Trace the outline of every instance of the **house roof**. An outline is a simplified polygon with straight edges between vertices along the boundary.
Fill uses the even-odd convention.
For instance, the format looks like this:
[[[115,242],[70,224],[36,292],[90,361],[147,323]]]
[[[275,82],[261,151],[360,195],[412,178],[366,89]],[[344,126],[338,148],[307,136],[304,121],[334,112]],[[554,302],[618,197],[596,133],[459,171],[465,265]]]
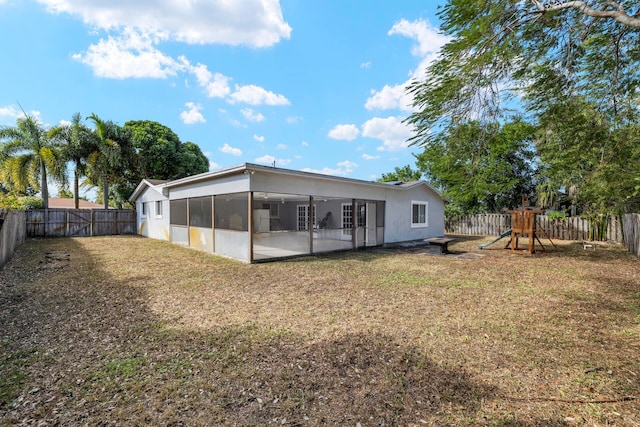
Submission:
[[[72,198],[48,198],[48,204],[49,208],[56,208],[73,209],[75,208],[74,199]],[[79,209],[102,209],[105,207],[101,204],[99,204],[80,199],[79,202]]]
[[[440,192],[425,181],[401,182],[384,182],[366,181],[357,179],[327,175],[313,172],[301,171],[249,163],[245,163],[238,165],[207,172],[171,181],[166,181],[150,180],[144,179],[137,187],[129,198],[130,201],[135,201],[145,189],[147,187],[168,188],[195,183],[195,182],[206,181],[226,176],[257,171],[293,176],[306,177],[312,177],[315,179],[342,182],[347,182],[387,188],[392,187],[400,189],[408,189],[422,185],[426,186],[440,197]]]

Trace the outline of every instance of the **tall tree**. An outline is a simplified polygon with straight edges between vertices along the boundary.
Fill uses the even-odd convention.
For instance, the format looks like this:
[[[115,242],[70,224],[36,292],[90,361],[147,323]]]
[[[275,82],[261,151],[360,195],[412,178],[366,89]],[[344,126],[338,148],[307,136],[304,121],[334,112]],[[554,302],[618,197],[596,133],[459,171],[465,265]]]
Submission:
[[[26,191],[29,186],[40,190],[44,209],[48,208],[48,176],[62,185],[66,185],[66,163],[60,149],[52,135],[51,131],[47,129],[33,116],[27,115],[17,119],[15,127],[5,127],[0,130],[0,139],[5,141],[0,147],[0,158],[3,162],[2,171],[5,183],[17,191]]]
[[[119,126],[110,121],[104,121],[93,112],[88,118],[95,126],[93,131],[95,144],[91,152],[87,158],[88,168],[88,176],[91,182],[102,188],[102,200],[106,210],[109,206],[109,182],[110,178],[121,164],[122,160],[121,147],[120,143],[124,138],[122,130]]]
[[[637,42],[640,30],[637,25],[640,5],[633,5],[634,10],[628,11],[610,0],[592,0],[588,2],[554,0],[549,2],[510,0],[495,0],[480,2],[464,0],[449,0],[439,13],[442,22],[441,29],[452,38],[440,52],[440,58],[428,69],[428,78],[424,81],[416,81],[410,86],[418,110],[410,116],[409,121],[417,126],[418,133],[414,142],[424,143],[435,123],[445,124],[461,120],[480,119],[493,122],[515,105],[508,102],[525,94],[528,106],[535,111],[544,110],[548,100],[567,94],[581,93],[613,113],[622,114],[631,112],[630,105],[637,101],[635,94],[640,81],[637,70],[640,57],[640,47]],[[608,13],[591,15],[592,9]]]
[[[176,178],[180,178],[201,173],[208,172],[210,164],[209,160],[202,152],[199,146],[191,141],[188,141],[181,144],[178,154],[178,166]]]
[[[402,181],[406,182],[417,181],[422,177],[422,172],[418,170],[413,170],[410,165],[406,165],[402,167],[395,167],[393,172],[382,174],[381,178],[376,181],[381,182],[387,182]]]
[[[173,179],[177,176],[178,162],[178,155],[181,143],[179,137],[168,127],[154,121],[144,120],[139,121],[127,121],[124,126],[130,131],[134,148],[140,159],[140,163],[139,178],[162,179]]]
[[[487,128],[476,122],[461,123],[437,135],[417,158],[417,166],[428,178],[458,210],[468,213],[485,212],[497,212],[505,208],[512,208],[519,205],[523,194],[529,196],[533,191],[534,172],[532,160],[534,155],[533,144],[534,127],[522,121],[517,120],[503,125],[493,124]]]
[[[95,145],[93,141],[93,135],[91,131],[83,122],[80,113],[75,113],[72,118],[71,123],[58,126],[54,128],[52,133],[53,137],[60,141],[63,157],[68,161],[72,163],[74,167],[73,190],[74,205],[77,210],[79,207],[79,184],[80,178],[86,176],[87,172],[87,160]]]
[[[141,121],[129,121],[125,123],[125,128],[131,132],[132,142],[138,157],[140,166],[138,178],[134,185],[144,178],[172,180],[199,173],[207,172],[209,168],[209,162],[197,145],[191,142],[182,143],[177,135],[170,128],[155,121],[145,120]]]
[[[557,188],[567,185],[560,177],[563,164],[565,173],[590,178],[589,191],[581,191],[583,205],[602,205],[613,179],[623,179],[625,189],[637,174],[613,177],[617,164],[612,150],[614,145],[631,145],[619,138],[630,135],[639,122],[640,60],[640,45],[637,41],[640,35],[640,5],[602,0],[579,1],[493,0],[482,2],[462,0],[449,0],[439,13],[442,23],[441,29],[452,38],[442,50],[438,59],[429,67],[427,80],[413,82],[408,89],[413,93],[416,111],[406,120],[415,126],[417,133],[412,143],[426,146],[445,132],[471,120],[478,121],[487,131],[483,134],[490,139],[493,123],[506,120],[515,110],[526,114],[539,125],[538,144],[545,170],[558,171],[558,176],[552,179]],[[572,145],[573,152],[583,155],[599,148],[603,153],[598,162],[588,161],[583,156],[572,162],[557,148]],[[588,128],[589,119],[598,123],[586,139],[580,137]],[[612,204],[621,208],[623,197]],[[619,135],[615,144],[610,143],[612,135]],[[588,112],[591,118],[587,119],[579,111]],[[626,155],[636,156],[633,151],[625,150]],[[569,111],[579,115],[570,116]]]

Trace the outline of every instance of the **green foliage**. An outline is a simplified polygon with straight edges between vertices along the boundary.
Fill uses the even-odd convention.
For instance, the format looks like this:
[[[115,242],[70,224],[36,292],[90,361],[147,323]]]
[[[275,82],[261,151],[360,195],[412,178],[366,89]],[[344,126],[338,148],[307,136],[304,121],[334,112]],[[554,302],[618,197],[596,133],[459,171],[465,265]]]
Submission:
[[[561,211],[550,211],[552,212],[547,212],[546,215],[549,220],[563,220],[567,218],[568,217],[566,213]]]
[[[540,131],[537,147],[540,159],[546,166],[545,171],[550,187],[567,189],[572,203],[583,213],[607,215],[625,211],[633,211],[640,208],[640,198],[633,196],[635,184],[633,178],[640,168],[640,126],[636,125],[612,123],[609,118],[592,103],[574,98],[569,101],[549,106],[549,111],[539,115]]]
[[[12,194],[0,194],[0,208],[17,210],[36,209],[44,209],[42,198],[28,196],[24,197],[18,197]]]
[[[470,181],[467,185],[490,193],[493,180],[479,172],[469,175],[466,169],[475,161],[464,155],[465,151],[477,152],[477,145],[489,144],[494,134],[492,128],[496,122],[503,123],[515,110],[527,115],[539,131],[537,138],[539,179],[544,183],[547,196],[571,189],[571,201],[583,211],[605,215],[613,211],[626,211],[638,209],[640,202],[633,180],[640,168],[639,139],[640,46],[637,42],[640,35],[639,4],[625,5],[625,11],[616,8],[615,3],[599,0],[577,7],[565,3],[549,5],[555,10],[538,9],[538,3],[513,0],[478,1],[449,0],[439,13],[444,33],[451,37],[427,72],[428,79],[411,83],[409,90],[414,96],[415,111],[407,120],[417,131],[412,143],[423,146],[426,152],[435,152],[431,145],[440,145],[472,120],[480,127],[479,142],[463,145],[458,151],[465,160],[449,164],[465,171],[464,177]],[[591,8],[612,13],[607,17],[587,16]],[[462,204],[476,210],[483,207],[469,196]],[[449,176],[454,172],[444,169],[433,176]],[[613,13],[626,14],[627,21],[614,19]],[[544,203],[558,202],[552,197]]]
[[[449,203],[445,203],[444,212],[446,221],[455,221],[462,218],[465,214],[465,213],[460,206],[453,204]]]
[[[68,162],[72,163],[74,168],[73,189],[74,205],[78,208],[80,199],[79,192],[79,182],[82,177],[86,176],[88,166],[87,161],[89,156],[95,148],[94,136],[91,130],[82,121],[80,113],[75,113],[72,118],[71,123],[58,126],[53,129],[53,135],[60,143],[63,156]]]
[[[125,127],[131,134],[132,142],[139,159],[136,184],[143,178],[154,179],[164,179],[171,180],[209,171],[209,162],[197,145],[191,142],[182,143],[177,135],[168,127],[153,121],[146,120],[144,121],[129,121],[125,123]]]
[[[169,128],[157,122],[147,120],[143,121],[129,121],[125,123],[125,127],[130,133],[133,146],[140,159],[139,164],[139,173],[141,178],[160,179],[173,179],[176,175],[176,170],[178,166],[177,158],[181,143],[178,136]]]
[[[519,205],[522,194],[529,195],[532,191],[532,183],[534,172],[532,168],[533,150],[532,140],[535,128],[523,121],[517,120],[501,126],[497,124],[486,126],[474,121],[458,125],[438,134],[417,158],[418,167],[434,185],[441,189],[444,197],[457,209],[467,213],[494,212]]]
[[[209,160],[202,152],[199,146],[192,142],[188,141],[181,144],[178,154],[178,166],[176,178],[180,178],[201,173],[208,172],[209,170]]]
[[[48,201],[48,175],[62,185],[66,185],[66,161],[52,131],[47,129],[34,117],[26,115],[17,119],[15,127],[4,127],[0,129],[0,140],[4,141],[0,146],[0,172],[3,182],[7,187],[16,192],[26,192],[29,187],[41,191],[44,206],[47,207]]]
[[[398,181],[407,182],[411,182],[420,180],[422,176],[422,172],[418,170],[413,170],[410,165],[407,165],[403,167],[395,167],[393,172],[382,174],[381,178],[377,179],[377,182],[394,182]]]
[[[57,197],[62,198],[72,198],[74,197],[74,193],[67,189],[66,189],[63,188],[58,190]]]

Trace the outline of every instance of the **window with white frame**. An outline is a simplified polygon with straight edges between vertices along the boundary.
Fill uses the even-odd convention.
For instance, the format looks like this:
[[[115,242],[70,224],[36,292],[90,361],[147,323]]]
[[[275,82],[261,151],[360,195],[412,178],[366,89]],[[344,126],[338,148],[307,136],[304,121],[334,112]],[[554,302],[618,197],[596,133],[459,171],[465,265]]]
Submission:
[[[297,230],[300,231],[308,230],[310,222],[315,229],[315,218],[316,206],[313,204],[312,209],[311,221],[309,215],[309,205],[297,205]]]
[[[163,212],[162,207],[163,209],[162,201],[156,201],[155,204],[155,216],[159,218],[160,218],[163,216]]]
[[[411,206],[411,227],[428,227],[428,203],[421,201],[412,201]]]
[[[141,207],[140,209],[141,213],[141,217],[145,218],[147,214],[146,209],[146,203],[144,202],[142,202],[140,203]]]

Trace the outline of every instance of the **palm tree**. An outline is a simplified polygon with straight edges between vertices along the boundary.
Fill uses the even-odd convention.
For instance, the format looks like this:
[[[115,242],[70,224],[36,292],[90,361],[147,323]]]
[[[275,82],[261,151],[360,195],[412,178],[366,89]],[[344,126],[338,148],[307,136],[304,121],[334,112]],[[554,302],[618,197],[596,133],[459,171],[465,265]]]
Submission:
[[[44,209],[48,208],[48,175],[61,184],[65,186],[67,181],[66,170],[66,162],[50,130],[46,129],[34,116],[26,115],[17,119],[15,127],[5,127],[0,129],[0,140],[6,140],[0,147],[1,170],[5,183],[15,190],[24,192],[29,186],[41,192]]]
[[[101,119],[93,112],[88,118],[96,126],[93,132],[94,138],[94,146],[87,158],[88,170],[88,178],[94,184],[102,187],[103,195],[104,208],[108,210],[109,200],[109,177],[122,161],[121,156],[121,148],[119,142],[122,132],[121,128],[111,121],[105,121]]]
[[[61,142],[63,155],[66,160],[73,163],[74,167],[74,187],[73,191],[75,208],[79,209],[79,181],[81,176],[86,176],[87,172],[87,159],[92,151],[92,140],[93,136],[91,130],[83,124],[80,113],[75,113],[70,124],[58,126],[52,130],[53,136]]]

